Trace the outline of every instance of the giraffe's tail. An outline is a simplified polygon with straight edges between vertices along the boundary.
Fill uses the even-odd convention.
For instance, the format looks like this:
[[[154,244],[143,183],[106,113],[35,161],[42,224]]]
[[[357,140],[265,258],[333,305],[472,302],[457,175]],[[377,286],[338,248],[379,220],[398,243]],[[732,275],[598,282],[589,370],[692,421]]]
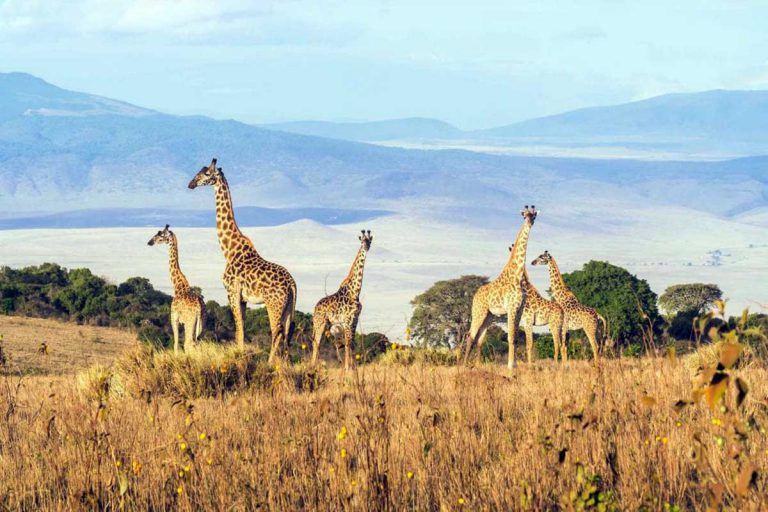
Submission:
[[[196,323],[196,338],[199,339],[202,333],[206,319],[206,311],[205,302],[201,296],[199,299],[200,306],[199,317]]]
[[[295,332],[296,325],[294,320],[296,308],[297,296],[297,288],[294,280],[291,285],[291,301],[289,305],[290,309],[290,314],[286,320],[285,335],[285,339],[286,347],[290,346],[289,345]]]
[[[602,322],[603,327],[601,339],[604,343],[608,338],[608,328],[606,319],[599,313],[597,313],[597,316],[600,322]]]

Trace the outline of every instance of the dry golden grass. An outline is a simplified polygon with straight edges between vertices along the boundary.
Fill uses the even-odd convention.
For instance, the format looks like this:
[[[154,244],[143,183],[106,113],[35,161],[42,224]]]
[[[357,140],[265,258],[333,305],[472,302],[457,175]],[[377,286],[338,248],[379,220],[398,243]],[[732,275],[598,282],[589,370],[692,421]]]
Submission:
[[[136,335],[131,331],[104,327],[85,326],[51,320],[0,315],[0,335],[3,335],[3,349],[8,361],[7,368],[0,368],[0,374],[10,372],[16,373],[55,374],[73,374],[94,364],[111,364],[117,356],[137,346]],[[40,351],[44,342],[47,353],[42,357]]]
[[[127,393],[118,398],[98,388],[87,398],[77,391],[74,377],[3,378],[0,382],[0,508],[33,510],[51,509],[208,510],[524,510],[575,509],[601,497],[603,510],[669,510],[704,509],[722,495],[722,504],[735,510],[765,510],[768,408],[768,372],[755,366],[735,372],[752,387],[742,408],[736,409],[732,388],[727,397],[728,411],[710,410],[704,402],[675,408],[675,401],[691,397],[690,373],[682,362],[643,359],[606,361],[601,367],[574,361],[563,367],[547,362],[519,366],[513,373],[496,364],[478,367],[368,366],[348,375],[329,369],[326,383],[313,393],[280,386],[243,389],[215,398],[185,400]],[[757,469],[756,481],[750,489],[750,465]]]

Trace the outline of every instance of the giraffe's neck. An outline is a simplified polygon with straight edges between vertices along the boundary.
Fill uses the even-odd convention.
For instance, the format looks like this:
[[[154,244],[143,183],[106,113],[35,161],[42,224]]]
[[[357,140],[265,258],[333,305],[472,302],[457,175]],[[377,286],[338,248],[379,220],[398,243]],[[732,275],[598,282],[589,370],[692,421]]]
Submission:
[[[507,263],[500,276],[502,278],[510,280],[514,283],[520,283],[525,274],[525,267],[529,235],[532,225],[528,220],[524,220],[519,232]]]
[[[362,285],[365,261],[367,253],[367,251],[361,244],[361,246],[347,276],[342,283],[340,288],[344,290],[350,297],[358,298]]]
[[[190,287],[189,283],[187,279],[180,269],[178,251],[178,243],[175,235],[173,235],[169,243],[169,266],[171,279],[176,295],[180,292],[188,290]]]
[[[216,216],[217,234],[222,252],[224,253],[225,259],[230,260],[236,249],[244,244],[248,245],[255,251],[251,242],[240,230],[236,222],[233,209],[230,190],[226,178],[222,175],[219,182],[214,186],[216,205]]]
[[[563,279],[556,261],[551,256],[548,264],[550,276],[550,284],[552,295],[556,302],[563,302],[575,298],[573,294],[566,285]]]

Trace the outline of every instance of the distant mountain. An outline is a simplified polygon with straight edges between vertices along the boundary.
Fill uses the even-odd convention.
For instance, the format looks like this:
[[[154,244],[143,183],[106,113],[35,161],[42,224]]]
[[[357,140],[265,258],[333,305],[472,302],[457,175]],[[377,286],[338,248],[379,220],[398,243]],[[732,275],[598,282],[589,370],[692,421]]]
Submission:
[[[453,138],[463,133],[460,129],[443,121],[427,118],[407,118],[370,122],[358,122],[338,123],[322,121],[301,121],[260,125],[267,129],[313,136],[365,142],[373,142],[397,140],[428,140]]]
[[[33,212],[127,208],[199,210],[213,208],[213,195],[207,190],[188,191],[186,185],[201,166],[217,156],[233,188],[235,204],[295,210],[315,219],[305,208],[325,208],[344,211],[422,209],[443,219],[485,226],[509,220],[509,212],[528,202],[565,212],[572,206],[582,210],[597,202],[617,208],[681,206],[727,215],[768,205],[768,157],[708,163],[513,157],[456,150],[432,151],[402,149],[263,129],[234,121],[220,121],[198,116],[171,116],[101,97],[63,90],[29,75],[0,74],[2,113],[0,127],[0,217],[30,217]],[[97,222],[81,218],[78,222]]]
[[[697,93],[668,94],[640,101],[610,106],[586,108],[476,132],[474,136],[497,138],[527,137],[536,138],[548,138],[575,141],[629,142],[651,144],[680,144],[706,142],[763,144],[764,152],[768,154],[768,91],[740,91],[714,90]]]
[[[0,73],[0,122],[20,116],[67,117],[105,115],[116,115],[137,117],[155,114],[155,112],[123,102],[88,94],[69,91],[50,84],[41,79],[25,73]]]

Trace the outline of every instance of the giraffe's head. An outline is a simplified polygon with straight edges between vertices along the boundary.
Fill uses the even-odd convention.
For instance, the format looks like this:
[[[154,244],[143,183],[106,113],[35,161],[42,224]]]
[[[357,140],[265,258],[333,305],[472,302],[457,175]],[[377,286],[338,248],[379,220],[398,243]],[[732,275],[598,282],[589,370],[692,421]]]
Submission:
[[[151,246],[158,244],[171,243],[173,236],[173,232],[169,229],[169,225],[167,223],[163,230],[160,230],[149,240],[148,245]]]
[[[521,214],[525,221],[531,225],[533,225],[538,213],[534,205],[529,206],[525,205],[524,209],[521,210]]]
[[[193,189],[199,186],[214,185],[219,183],[223,176],[222,169],[216,166],[217,162],[217,158],[213,158],[210,164],[201,168],[201,169],[193,178],[189,183],[188,188]]]
[[[548,251],[546,251],[540,255],[535,259],[533,260],[531,264],[534,265],[548,265],[552,259],[552,258]]]
[[[370,230],[361,230],[361,235],[358,237],[365,251],[369,251],[373,238]]]

